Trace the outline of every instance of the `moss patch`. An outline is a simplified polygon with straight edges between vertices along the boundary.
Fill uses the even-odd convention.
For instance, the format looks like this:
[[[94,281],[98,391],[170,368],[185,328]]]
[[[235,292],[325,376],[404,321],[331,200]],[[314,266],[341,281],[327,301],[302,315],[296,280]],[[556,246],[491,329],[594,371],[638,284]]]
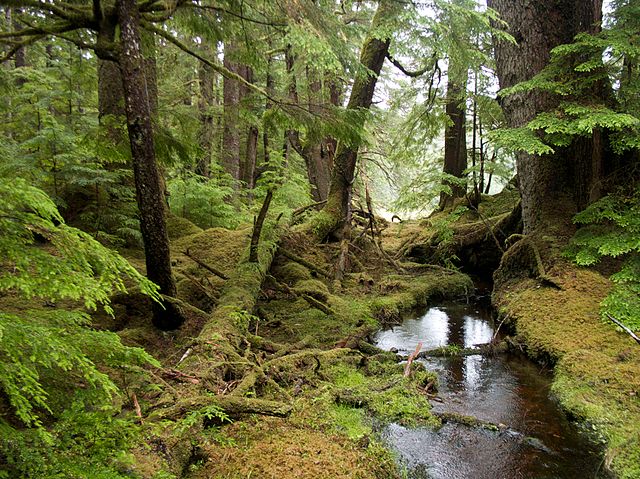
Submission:
[[[494,293],[494,300],[502,313],[513,320],[519,337],[527,344],[531,355],[540,360],[550,360],[556,365],[553,390],[566,410],[577,418],[594,425],[607,443],[607,465],[622,478],[628,479],[640,477],[640,399],[640,349],[626,334],[616,331],[613,326],[602,322],[599,316],[599,304],[609,291],[610,285],[607,279],[593,271],[572,267],[566,264],[548,272],[563,289],[542,286],[540,282],[530,279],[514,280],[503,284],[500,290]]]
[[[338,434],[329,434],[296,425],[287,420],[277,419],[264,419],[231,426],[226,433],[234,437],[235,446],[205,448],[208,458],[191,477],[195,479],[245,479],[249,477],[272,479],[292,478],[315,479],[322,477],[340,479],[363,479],[377,477],[395,478],[393,466],[388,456],[381,454],[380,448],[370,444],[359,445]]]

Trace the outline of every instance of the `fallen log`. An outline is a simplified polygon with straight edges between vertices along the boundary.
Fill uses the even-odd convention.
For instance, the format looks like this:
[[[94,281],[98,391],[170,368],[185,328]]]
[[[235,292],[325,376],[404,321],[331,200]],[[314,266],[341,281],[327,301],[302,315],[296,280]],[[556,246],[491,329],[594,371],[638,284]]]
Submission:
[[[478,355],[482,355],[487,356],[507,353],[509,349],[509,346],[505,340],[498,343],[489,343],[470,348],[458,348],[449,346],[445,346],[419,352],[417,356],[418,358],[439,357],[462,357]]]

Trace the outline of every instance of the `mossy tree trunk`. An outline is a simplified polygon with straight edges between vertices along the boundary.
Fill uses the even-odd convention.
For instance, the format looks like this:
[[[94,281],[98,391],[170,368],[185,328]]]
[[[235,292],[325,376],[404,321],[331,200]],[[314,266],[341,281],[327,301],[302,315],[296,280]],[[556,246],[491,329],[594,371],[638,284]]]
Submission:
[[[312,226],[317,237],[323,240],[329,237],[342,238],[345,227],[350,221],[352,189],[357,161],[359,142],[355,141],[348,144],[344,142],[339,142],[334,158],[326,206],[316,217]],[[389,49],[390,39],[389,23],[394,17],[400,7],[400,3],[392,0],[381,0],[373,19],[370,31],[363,44],[360,57],[361,68],[355,78],[347,108],[351,110],[360,110],[365,111],[370,108],[379,74]],[[357,127],[361,129],[364,125],[365,116],[359,114]]]
[[[159,285],[161,293],[168,296],[176,296],[176,286],[172,275],[169,244],[165,218],[166,213],[164,191],[155,155],[151,117],[151,108],[141,44],[139,28],[140,15],[135,0],[120,0],[118,4],[118,14],[122,47],[119,60],[121,72],[128,131],[129,135],[141,229],[144,244],[147,273],[148,278]],[[182,316],[177,308],[169,304],[164,307],[155,303],[153,320],[154,325],[162,329],[175,329],[182,324]]]
[[[576,211],[595,199],[593,186],[600,180],[602,156],[602,142],[597,131],[592,137],[576,141],[569,147],[552,155],[534,155],[523,153],[517,154],[517,165],[522,201],[524,233],[543,232],[566,234],[572,230],[571,218]],[[602,15],[602,0],[571,0],[560,2],[553,0],[543,0],[535,2],[521,2],[510,0],[488,0],[488,6],[496,10],[509,26],[509,33],[517,40],[516,44],[498,40],[495,45],[497,70],[501,88],[506,88],[531,78],[543,69],[549,62],[551,50],[558,45],[571,42],[576,34],[583,32],[594,33],[598,31]],[[502,105],[510,127],[522,127],[541,112],[551,110],[559,104],[559,98],[546,92],[533,91],[504,97]]]

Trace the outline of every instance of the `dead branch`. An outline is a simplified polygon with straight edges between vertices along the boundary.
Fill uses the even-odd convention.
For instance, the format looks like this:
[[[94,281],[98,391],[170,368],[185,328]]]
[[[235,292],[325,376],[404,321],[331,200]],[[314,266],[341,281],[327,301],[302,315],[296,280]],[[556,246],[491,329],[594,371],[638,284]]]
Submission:
[[[411,365],[413,361],[419,354],[422,347],[422,342],[418,342],[414,351],[410,355],[407,360],[404,371],[404,376],[407,377],[410,375],[411,367]]]
[[[252,263],[258,263],[258,249],[261,231],[273,196],[273,190],[269,189],[266,195],[259,213],[257,219],[254,220],[254,226],[251,238],[249,257],[248,261]]]
[[[606,316],[613,322],[618,326],[621,328],[628,334],[639,344],[640,344],[640,337],[639,337],[629,328],[621,322],[609,314],[607,312]]]
[[[183,254],[195,262],[200,266],[217,276],[224,280],[228,280],[229,278],[228,276],[219,270],[207,264],[203,261],[193,256],[189,251],[189,249],[186,250],[181,253]]]

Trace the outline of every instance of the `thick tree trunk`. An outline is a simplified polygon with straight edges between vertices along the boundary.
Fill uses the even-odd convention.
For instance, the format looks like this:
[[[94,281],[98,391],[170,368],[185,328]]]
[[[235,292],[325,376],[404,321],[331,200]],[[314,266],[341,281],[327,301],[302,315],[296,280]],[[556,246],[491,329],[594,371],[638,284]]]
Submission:
[[[247,189],[253,189],[255,186],[255,174],[257,158],[259,131],[256,125],[251,124],[245,126],[246,134],[245,148],[240,170],[240,178]],[[249,66],[243,65],[240,70],[243,78],[250,83],[254,83],[254,74],[253,69]],[[250,93],[249,89],[245,85],[241,85],[240,92],[241,99],[248,97]]]
[[[255,174],[256,168],[258,147],[259,131],[257,127],[252,125],[249,129],[247,137],[245,160],[243,168],[242,179],[245,184],[247,189],[253,189],[255,186]]]
[[[445,126],[444,155],[444,161],[443,172],[458,178],[465,178],[464,171],[467,167],[466,124],[466,72],[462,75],[453,75],[454,68],[450,68],[450,76],[447,87],[445,112],[452,123]],[[444,183],[451,187],[451,194],[445,192],[441,193],[439,205],[441,209],[452,206],[454,199],[464,197],[466,193],[466,187],[452,184],[445,179]]]
[[[211,173],[211,168],[212,154],[215,135],[215,124],[213,112],[212,110],[215,104],[214,87],[214,77],[215,73],[211,67],[201,62],[198,66],[198,70],[199,88],[200,92],[198,104],[200,120],[200,128],[198,138],[201,153],[197,161],[195,169],[196,174],[209,178]]]
[[[120,0],[118,4],[119,23],[121,31],[122,51],[120,55],[120,63],[129,137],[132,156],[136,194],[140,217],[140,222],[145,251],[147,274],[148,278],[159,285],[161,293],[168,296],[175,296],[176,288],[171,269],[169,242],[166,228],[164,192],[156,161],[151,120],[151,109],[143,59],[141,51],[141,40],[139,30],[139,13],[135,0]],[[170,304],[165,304],[166,309],[157,303],[154,308],[153,324],[162,329],[175,329],[181,325],[182,317],[178,310]]]
[[[312,188],[312,196],[316,202],[326,201],[329,189],[330,167],[330,162],[333,158],[330,155],[328,147],[330,139],[323,139],[322,141],[314,143],[307,147],[307,152],[305,159],[308,178]],[[308,105],[309,111],[320,116],[323,112],[322,84],[317,72],[307,69],[307,80],[309,91],[309,100]]]
[[[312,227],[316,235],[322,239],[331,236],[342,239],[344,231],[350,222],[352,187],[354,179],[358,150],[358,145],[340,142],[337,147],[331,177],[327,202],[320,214],[316,216]],[[347,108],[351,110],[368,110],[371,105],[378,77],[388,52],[390,41],[390,33],[382,27],[398,12],[399,4],[393,0],[381,0],[372,21],[371,30],[364,42],[360,57],[360,62],[363,67],[357,74],[352,89]],[[362,127],[364,122],[364,116],[360,115],[357,126]],[[380,35],[383,30],[385,35]]]
[[[601,20],[602,0],[544,0],[536,1],[488,0],[488,6],[496,10],[509,25],[509,32],[516,39],[517,44],[497,40],[495,47],[497,70],[501,88],[506,88],[531,78],[545,67],[549,61],[551,49],[560,44],[569,43],[578,32],[597,32]],[[520,153],[516,156],[522,201],[524,232],[547,231],[566,232],[572,229],[571,218],[578,208],[584,206],[593,199],[592,186],[596,184],[601,166],[601,141],[597,138],[577,142],[568,148],[553,155],[540,156]],[[559,99],[551,94],[535,91],[504,97],[502,105],[510,127],[520,127],[532,120],[538,113],[552,109],[558,105]]]
[[[240,180],[240,158],[241,154],[240,143],[239,111],[240,93],[240,86],[237,80],[231,79],[224,77],[223,82],[224,127],[223,133],[222,156],[222,165],[227,173],[235,180]],[[224,59],[223,63],[225,68],[235,73],[240,74],[240,66],[234,61],[233,57],[238,47],[232,42],[225,44]]]

